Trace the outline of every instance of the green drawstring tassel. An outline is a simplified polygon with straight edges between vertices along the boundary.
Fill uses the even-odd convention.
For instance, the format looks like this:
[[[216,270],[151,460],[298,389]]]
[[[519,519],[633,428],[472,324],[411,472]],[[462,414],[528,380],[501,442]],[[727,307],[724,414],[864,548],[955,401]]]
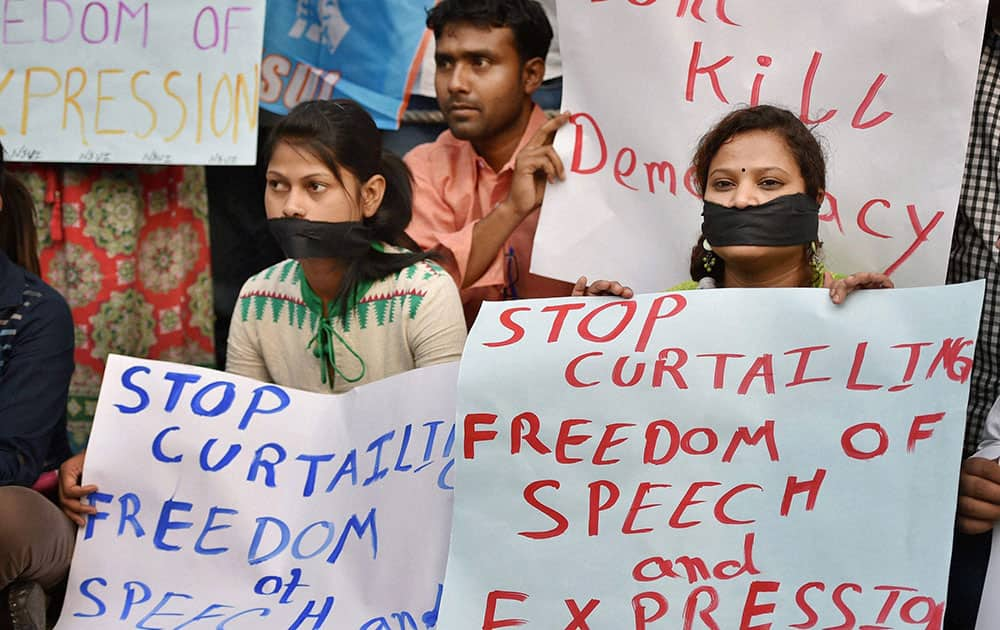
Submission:
[[[306,347],[311,349],[314,356],[320,360],[322,368],[321,376],[323,384],[329,384],[332,390],[334,386],[333,379],[329,372],[331,365],[334,372],[347,382],[352,383],[359,381],[365,376],[366,367],[363,359],[334,328],[330,317],[320,317],[317,331]],[[361,364],[361,372],[357,377],[351,378],[344,374],[337,366],[335,352],[335,339],[341,343]]]
[[[366,371],[365,363],[362,358],[333,327],[334,317],[333,313],[338,311],[335,304],[329,304],[325,310],[322,299],[316,294],[309,285],[301,265],[299,265],[296,274],[302,290],[302,298],[308,308],[319,316],[318,330],[306,346],[320,360],[322,367],[322,383],[334,388],[334,379],[330,372],[330,368],[346,382],[354,383],[364,378]],[[335,344],[338,340],[361,364],[361,373],[355,378],[348,377],[337,367],[335,352]],[[349,309],[355,308],[358,302],[359,296],[365,294],[372,284],[372,280],[358,283],[351,295],[347,296]],[[373,248],[380,249],[374,243]]]

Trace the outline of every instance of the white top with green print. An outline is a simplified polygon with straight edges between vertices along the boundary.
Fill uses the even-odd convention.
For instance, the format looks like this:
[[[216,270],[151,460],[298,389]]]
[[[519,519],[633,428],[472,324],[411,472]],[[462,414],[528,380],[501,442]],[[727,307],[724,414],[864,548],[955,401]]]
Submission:
[[[323,382],[321,361],[308,346],[317,332],[320,313],[306,306],[299,280],[303,277],[297,260],[285,260],[248,279],[241,289],[230,327],[226,366],[227,371],[284,386],[322,393],[337,393],[411,369],[459,360],[467,333],[458,291],[450,275],[433,262],[422,261],[374,283],[359,299],[356,307],[350,310],[345,326],[336,312],[331,323],[337,333],[334,348],[336,367],[349,379],[360,378],[355,383],[333,373],[333,387]]]

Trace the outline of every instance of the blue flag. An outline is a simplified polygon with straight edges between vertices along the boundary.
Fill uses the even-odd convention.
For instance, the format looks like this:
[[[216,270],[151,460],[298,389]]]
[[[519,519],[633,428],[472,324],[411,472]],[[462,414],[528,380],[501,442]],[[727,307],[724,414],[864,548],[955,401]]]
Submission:
[[[261,73],[261,107],[282,115],[301,101],[346,97],[358,101],[369,111],[380,129],[398,129],[408,89],[419,66],[417,55],[425,36],[426,10],[434,5],[434,0],[278,0],[268,2]]]

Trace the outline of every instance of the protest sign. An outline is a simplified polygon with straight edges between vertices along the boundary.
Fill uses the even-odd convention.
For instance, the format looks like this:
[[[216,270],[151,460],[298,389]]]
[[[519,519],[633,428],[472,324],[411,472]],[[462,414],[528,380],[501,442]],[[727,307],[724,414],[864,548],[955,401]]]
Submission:
[[[773,104],[792,110],[823,139],[828,157],[827,195],[821,209],[820,235],[830,268],[838,272],[885,271],[902,287],[943,283],[962,174],[987,2],[980,0],[929,3],[922,0],[844,1],[807,0],[564,0],[557,6],[564,71],[563,109],[574,112],[573,123],[562,128],[554,144],[568,170],[566,183],[547,187],[532,259],[533,272],[571,281],[581,276],[618,279],[641,291],[660,291],[689,278],[690,250],[699,236],[701,204],[689,166],[697,139],[722,117],[740,105]]]
[[[837,307],[818,289],[739,289],[638,296],[635,301],[573,298],[483,304],[463,357],[459,388],[455,510],[441,621],[442,628],[587,628],[600,629],[908,627],[941,628],[968,388],[984,283],[933,288],[859,292]]]
[[[0,4],[0,136],[11,160],[34,162],[178,164],[254,164],[256,156],[260,57],[264,22],[264,0],[222,0],[210,3],[169,0],[8,0]]]
[[[331,628],[432,628],[436,622],[451,519],[453,419],[457,363],[415,370],[337,395],[311,394],[201,368],[113,356],[108,361],[86,462],[84,481],[100,488],[89,500],[99,511],[79,533],[59,629],[147,627]]]
[[[405,102],[419,67],[419,51],[430,35],[425,26],[426,10],[434,5],[434,0],[292,0],[272,3],[268,6],[262,78],[261,106],[270,111],[283,114],[300,102],[313,99],[351,98],[364,105],[381,129],[397,129],[405,106]]]

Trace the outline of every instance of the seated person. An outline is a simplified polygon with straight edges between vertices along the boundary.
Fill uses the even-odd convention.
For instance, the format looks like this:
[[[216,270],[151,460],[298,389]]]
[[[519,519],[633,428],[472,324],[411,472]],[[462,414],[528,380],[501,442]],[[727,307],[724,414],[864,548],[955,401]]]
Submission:
[[[546,58],[553,33],[543,7],[534,0],[443,0],[428,12],[427,25],[435,35],[435,91],[449,129],[434,142],[416,146],[405,158],[415,178],[414,213],[408,232],[421,246],[441,252],[443,265],[461,288],[467,322],[471,325],[483,300],[567,296],[573,285],[529,273],[533,241],[546,182],[564,178],[563,164],[551,146],[555,131],[569,119],[566,113],[547,121],[544,113],[531,99],[543,80]]]
[[[0,515],[0,628],[45,629],[45,591],[56,590],[67,577],[76,529],[51,500],[32,487],[44,472],[53,470],[70,454],[66,431],[66,409],[69,384],[74,368],[74,330],[70,309],[61,295],[40,279],[33,205],[29,193],[12,175],[4,173],[3,148],[0,144]]]
[[[382,151],[379,132],[368,114],[353,100],[312,101],[296,107],[274,127],[267,156],[265,204],[269,225],[288,259],[249,279],[241,291],[230,332],[227,351],[227,371],[314,392],[340,392],[414,368],[459,360],[466,337],[458,291],[448,275],[403,232],[411,217],[411,183],[406,166],[393,155]],[[286,309],[307,309],[308,318],[272,318],[271,309],[259,309],[259,300],[280,301]]]
[[[825,188],[825,161],[821,147],[809,129],[791,111],[764,105],[739,109],[726,116],[700,139],[693,160],[696,185],[704,200],[702,234],[691,252],[691,280],[676,286],[673,290],[744,287],[820,287],[829,289],[832,302],[841,303],[849,292],[861,288],[893,288],[892,280],[882,273],[857,273],[842,279],[826,270],[820,258],[821,244],[818,237],[819,211]],[[628,288],[602,281],[587,288],[585,278],[574,287],[574,295],[609,293],[619,295]]]
[[[459,360],[467,334],[457,289],[450,276],[403,232],[410,219],[412,192],[409,171],[400,159],[382,151],[380,134],[370,116],[354,100],[310,101],[296,106],[272,131],[265,159],[267,165],[265,203],[269,226],[288,258],[250,278],[242,288],[229,333],[226,371],[276,384],[321,393],[338,393],[412,369]],[[79,499],[97,490],[95,485],[81,486],[84,458],[83,452],[63,464],[60,470],[60,497],[64,508],[80,526],[85,523],[83,515],[97,511]],[[272,308],[280,308],[284,316],[274,319]]]

